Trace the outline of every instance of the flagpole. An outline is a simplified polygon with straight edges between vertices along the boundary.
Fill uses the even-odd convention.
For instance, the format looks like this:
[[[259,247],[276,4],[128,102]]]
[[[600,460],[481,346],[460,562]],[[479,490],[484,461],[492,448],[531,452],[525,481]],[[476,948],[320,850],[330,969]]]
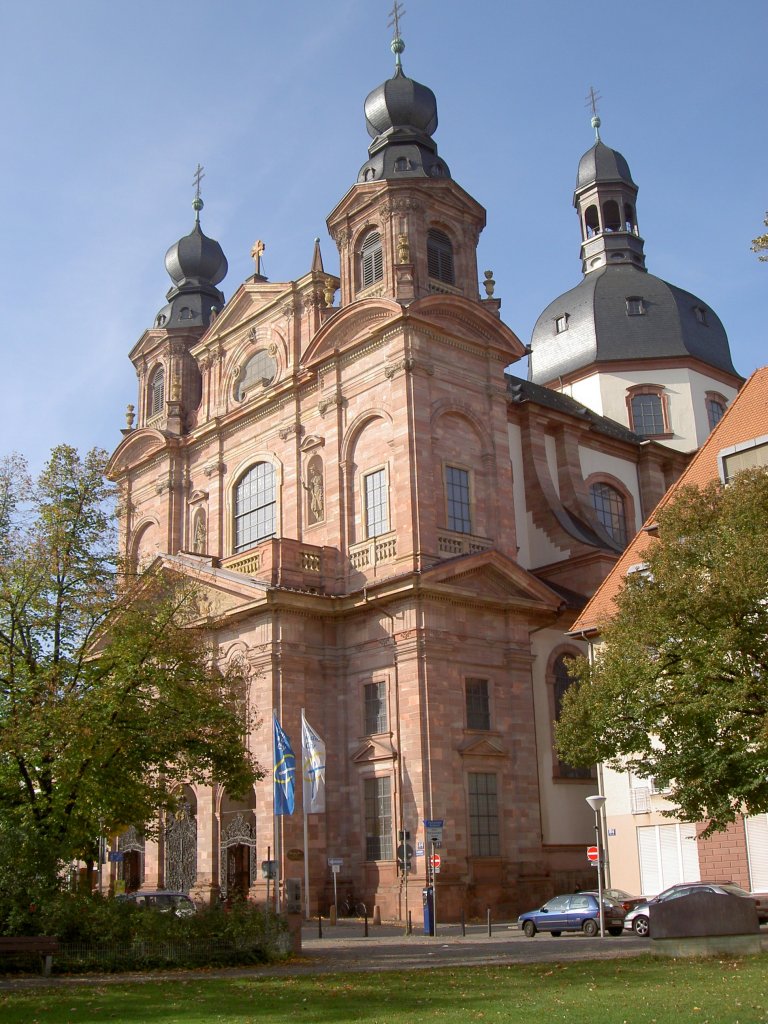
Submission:
[[[303,820],[304,856],[304,881],[305,903],[305,918],[309,921],[310,914],[309,883],[309,856],[308,833],[308,823],[307,802],[305,798],[305,794],[304,773],[306,769],[305,761],[304,740],[304,732],[305,726],[304,709],[302,706],[301,713],[301,728],[302,742],[301,747],[302,769],[302,798]]]
[[[280,833],[280,817],[276,812],[276,794],[277,780],[273,771],[273,847],[275,851],[275,864],[274,895],[273,893],[275,914],[279,916],[280,908],[279,895],[281,868]],[[276,718],[276,710],[273,709],[273,766],[277,761],[277,752],[274,738],[275,734],[274,721]]]

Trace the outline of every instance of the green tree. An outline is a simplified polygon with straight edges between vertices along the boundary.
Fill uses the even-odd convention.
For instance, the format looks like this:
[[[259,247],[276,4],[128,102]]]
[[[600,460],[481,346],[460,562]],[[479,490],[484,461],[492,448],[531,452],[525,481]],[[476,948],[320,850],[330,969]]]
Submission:
[[[174,807],[174,793],[182,781],[209,782],[216,778],[237,795],[264,774],[245,751],[244,738],[250,727],[234,681],[222,677],[215,668],[212,623],[199,621],[199,590],[191,580],[165,572],[148,573],[129,583],[117,560],[113,509],[115,494],[103,475],[106,453],[96,450],[81,458],[72,447],[56,447],[37,481],[31,480],[24,461],[16,455],[0,464],[0,889],[19,885],[19,874],[33,890],[55,885],[60,866],[74,858],[92,858],[96,837],[130,823],[151,830],[160,809]]]
[[[686,820],[708,822],[708,833],[725,827],[740,813],[768,812],[768,475],[760,469],[739,474],[729,487],[715,482],[702,489],[686,487],[658,514],[658,540],[650,540],[643,554],[648,570],[629,574],[617,600],[615,616],[601,628],[601,643],[591,667],[583,658],[574,665],[577,681],[567,694],[556,734],[558,751],[568,762],[583,765],[599,762],[646,777],[671,790],[671,798]]]
[[[751,250],[759,254],[757,258],[761,261],[768,261],[768,254],[763,254],[768,248],[768,233],[756,237],[752,242]],[[764,225],[768,228],[768,214],[767,212],[764,221]]]

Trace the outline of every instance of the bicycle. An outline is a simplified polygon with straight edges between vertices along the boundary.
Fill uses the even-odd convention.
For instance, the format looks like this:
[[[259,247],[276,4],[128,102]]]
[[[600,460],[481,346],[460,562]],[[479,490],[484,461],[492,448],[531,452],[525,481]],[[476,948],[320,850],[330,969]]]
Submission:
[[[351,894],[339,903],[338,910],[339,916],[350,918],[353,917],[364,918],[368,916],[367,908],[365,903],[357,900]]]

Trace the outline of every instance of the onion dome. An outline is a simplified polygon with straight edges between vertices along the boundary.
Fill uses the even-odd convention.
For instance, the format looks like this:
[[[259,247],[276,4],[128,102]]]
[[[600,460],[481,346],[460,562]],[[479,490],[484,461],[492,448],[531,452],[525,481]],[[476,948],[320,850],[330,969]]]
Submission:
[[[359,171],[358,182],[362,182],[409,177],[451,177],[446,163],[437,156],[437,146],[431,138],[438,126],[437,103],[433,90],[405,76],[400,61],[400,55],[405,47],[400,37],[393,39],[392,48],[396,56],[396,68],[394,76],[375,88],[366,99],[364,108],[367,130],[373,141],[368,151],[370,158]]]

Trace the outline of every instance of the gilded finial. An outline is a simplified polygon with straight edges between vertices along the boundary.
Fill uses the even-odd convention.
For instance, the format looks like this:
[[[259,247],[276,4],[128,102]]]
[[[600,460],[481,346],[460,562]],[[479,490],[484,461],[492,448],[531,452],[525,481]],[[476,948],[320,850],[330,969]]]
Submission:
[[[396,66],[396,71],[402,71],[401,55],[405,48],[404,42],[400,34],[400,28],[399,24],[400,18],[404,16],[406,12],[399,0],[394,0],[393,8],[390,13],[391,17],[388,25],[393,28],[393,39],[391,45],[392,52],[395,56]]]
[[[601,125],[601,121],[597,111],[597,103],[602,97],[591,85],[589,93],[586,98],[585,106],[591,107],[592,113],[591,124],[595,131],[596,141],[600,141],[599,129]]]
[[[265,250],[265,244],[262,240],[257,240],[252,247],[250,255],[254,260],[256,265],[255,270],[256,275],[261,276],[261,258]]]

